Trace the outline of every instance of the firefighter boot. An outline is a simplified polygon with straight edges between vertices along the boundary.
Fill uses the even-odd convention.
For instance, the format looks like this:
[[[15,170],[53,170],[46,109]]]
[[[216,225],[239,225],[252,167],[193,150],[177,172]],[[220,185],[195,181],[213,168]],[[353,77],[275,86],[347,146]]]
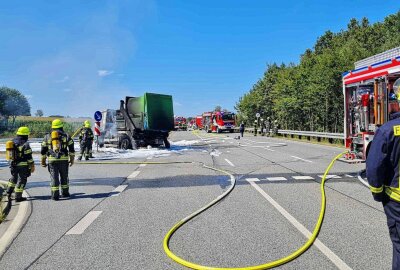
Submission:
[[[55,201],[58,201],[60,196],[60,194],[59,190],[52,190],[51,195],[51,199]]]

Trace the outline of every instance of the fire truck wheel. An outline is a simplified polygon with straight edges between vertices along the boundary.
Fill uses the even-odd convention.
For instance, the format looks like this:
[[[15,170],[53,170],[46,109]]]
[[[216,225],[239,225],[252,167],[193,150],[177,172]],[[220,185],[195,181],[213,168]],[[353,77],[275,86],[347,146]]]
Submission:
[[[125,136],[120,139],[120,149],[126,150],[131,149],[133,149],[133,145],[132,147],[130,139],[126,136]],[[135,145],[136,147],[136,144]]]
[[[217,127],[217,133],[221,133],[221,131],[219,127]]]
[[[164,138],[164,145],[166,149],[170,149],[170,143],[167,138]]]

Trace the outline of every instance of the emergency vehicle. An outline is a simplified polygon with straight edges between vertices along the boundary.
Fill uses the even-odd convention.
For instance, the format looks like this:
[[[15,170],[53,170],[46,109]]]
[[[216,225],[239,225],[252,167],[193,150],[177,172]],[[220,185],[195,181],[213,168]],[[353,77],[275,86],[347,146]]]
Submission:
[[[355,70],[343,73],[344,114],[344,132],[345,146],[349,151],[345,158],[347,161],[365,161],[367,156],[370,144],[378,127],[397,116],[395,114],[399,112],[400,92],[400,47],[398,47],[387,51],[359,61],[355,63]]]
[[[174,122],[174,126],[175,130],[187,130],[187,122],[186,118],[182,117],[178,117],[180,116],[176,117],[175,116]]]
[[[224,131],[227,131],[233,133],[236,126],[235,115],[234,113],[228,112],[221,112],[217,111],[215,112],[209,112],[203,113],[203,128],[207,133],[214,132],[220,133]]]
[[[201,114],[200,116],[196,116],[195,122],[196,126],[196,128],[200,130],[201,129],[203,129],[203,118]]]

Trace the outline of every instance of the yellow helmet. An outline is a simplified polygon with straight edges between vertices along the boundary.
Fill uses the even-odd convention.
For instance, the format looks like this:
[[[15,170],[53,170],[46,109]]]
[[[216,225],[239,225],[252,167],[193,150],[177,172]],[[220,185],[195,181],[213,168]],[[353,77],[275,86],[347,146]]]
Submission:
[[[16,134],[19,135],[26,135],[26,136],[30,135],[30,131],[28,127],[22,127],[18,128],[18,129]]]
[[[84,123],[84,127],[86,128],[90,128],[91,126],[91,124],[89,120],[86,120]]]
[[[52,121],[52,128],[55,129],[62,128],[64,124],[63,123],[60,119],[56,119]]]

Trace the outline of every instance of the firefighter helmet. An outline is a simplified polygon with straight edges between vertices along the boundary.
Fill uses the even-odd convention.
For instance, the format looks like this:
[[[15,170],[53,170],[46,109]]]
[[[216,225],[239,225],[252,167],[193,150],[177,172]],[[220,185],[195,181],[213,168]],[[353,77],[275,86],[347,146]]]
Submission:
[[[52,128],[55,129],[62,128],[64,124],[63,123],[60,119],[56,119],[52,121]]]
[[[28,127],[22,127],[18,128],[18,129],[16,134],[19,135],[24,135],[26,136],[30,135],[30,131]]]
[[[86,128],[90,128],[91,126],[91,124],[89,120],[86,120],[84,123],[84,127]]]

